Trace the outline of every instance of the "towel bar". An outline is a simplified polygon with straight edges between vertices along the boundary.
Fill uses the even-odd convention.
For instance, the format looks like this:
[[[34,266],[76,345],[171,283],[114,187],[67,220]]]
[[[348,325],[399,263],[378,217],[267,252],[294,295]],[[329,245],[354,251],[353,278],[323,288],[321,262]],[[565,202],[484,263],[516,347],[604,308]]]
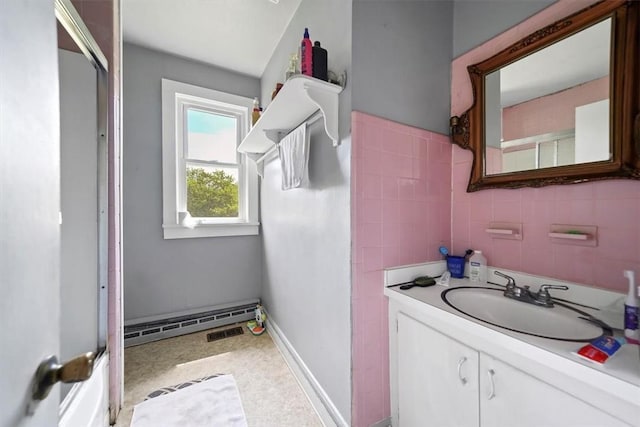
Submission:
[[[323,114],[320,110],[311,115],[304,121],[308,127],[310,126],[322,118]],[[267,157],[277,150],[279,143],[278,141],[275,145],[268,150],[260,157],[255,160],[256,164],[262,162],[267,159]],[[283,133],[282,131],[274,131],[279,135]],[[278,139],[282,139],[282,137],[278,136]],[[266,129],[265,132],[269,132]],[[294,129],[298,127],[296,126]]]

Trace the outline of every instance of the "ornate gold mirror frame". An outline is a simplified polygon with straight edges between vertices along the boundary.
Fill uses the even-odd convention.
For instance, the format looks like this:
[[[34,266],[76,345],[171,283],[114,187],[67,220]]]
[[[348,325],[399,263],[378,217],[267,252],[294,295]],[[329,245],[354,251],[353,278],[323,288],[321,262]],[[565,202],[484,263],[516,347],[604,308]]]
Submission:
[[[471,108],[459,117],[455,116],[450,119],[451,141],[464,149],[470,149],[474,154],[468,192],[491,188],[504,188],[537,187],[556,184],[569,184],[595,180],[619,178],[640,179],[640,5],[639,1],[604,0],[537,31],[482,62],[468,67],[474,95],[474,102]],[[579,32],[607,18],[611,18],[611,36],[609,125],[611,154],[608,160],[490,175],[486,173],[485,144],[485,77],[490,73]]]

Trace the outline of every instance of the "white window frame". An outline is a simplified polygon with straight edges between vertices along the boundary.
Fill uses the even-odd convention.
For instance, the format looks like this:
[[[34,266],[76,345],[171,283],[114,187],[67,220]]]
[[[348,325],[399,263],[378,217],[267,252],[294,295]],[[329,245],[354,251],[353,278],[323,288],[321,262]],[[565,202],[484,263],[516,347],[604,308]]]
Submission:
[[[164,239],[255,235],[259,234],[258,209],[258,176],[255,163],[248,161],[246,154],[239,154],[238,184],[239,194],[238,203],[239,213],[238,218],[192,218],[187,211],[185,142],[186,132],[184,127],[187,108],[195,108],[232,115],[237,118],[239,136],[238,143],[245,137],[249,129],[249,121],[253,103],[253,99],[166,79],[162,79],[162,117],[163,127],[162,140],[163,158],[162,162],[163,180],[163,229]]]

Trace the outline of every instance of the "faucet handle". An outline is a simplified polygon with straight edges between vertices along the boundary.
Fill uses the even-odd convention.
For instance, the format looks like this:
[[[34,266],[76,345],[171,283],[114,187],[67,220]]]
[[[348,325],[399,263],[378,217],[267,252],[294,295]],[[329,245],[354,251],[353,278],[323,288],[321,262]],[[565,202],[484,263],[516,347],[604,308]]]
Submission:
[[[516,285],[515,279],[512,277],[500,272],[496,270],[495,272],[494,270],[494,274],[500,277],[507,279],[507,283],[506,285],[507,289],[514,289]]]
[[[549,289],[566,290],[570,289],[569,288],[568,286],[562,285],[554,285],[544,284],[540,287],[539,291],[548,292]]]
[[[555,285],[543,284],[539,289],[535,297],[537,303],[549,307],[553,306],[553,302],[549,293],[549,289],[564,290],[568,290],[569,288],[563,285]]]

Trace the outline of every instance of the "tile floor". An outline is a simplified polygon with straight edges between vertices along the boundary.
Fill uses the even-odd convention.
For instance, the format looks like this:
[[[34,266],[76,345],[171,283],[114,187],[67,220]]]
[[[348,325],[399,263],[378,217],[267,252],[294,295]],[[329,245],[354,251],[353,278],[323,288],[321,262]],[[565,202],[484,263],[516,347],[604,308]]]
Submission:
[[[167,339],[125,349],[124,358],[125,382],[125,393],[123,407],[115,427],[129,427],[135,404],[141,402],[151,392],[160,388],[218,373],[232,374],[236,380],[249,427],[323,427],[322,423],[269,335],[253,336],[244,328],[245,334],[207,343],[206,334],[212,331],[241,325],[234,325]]]

